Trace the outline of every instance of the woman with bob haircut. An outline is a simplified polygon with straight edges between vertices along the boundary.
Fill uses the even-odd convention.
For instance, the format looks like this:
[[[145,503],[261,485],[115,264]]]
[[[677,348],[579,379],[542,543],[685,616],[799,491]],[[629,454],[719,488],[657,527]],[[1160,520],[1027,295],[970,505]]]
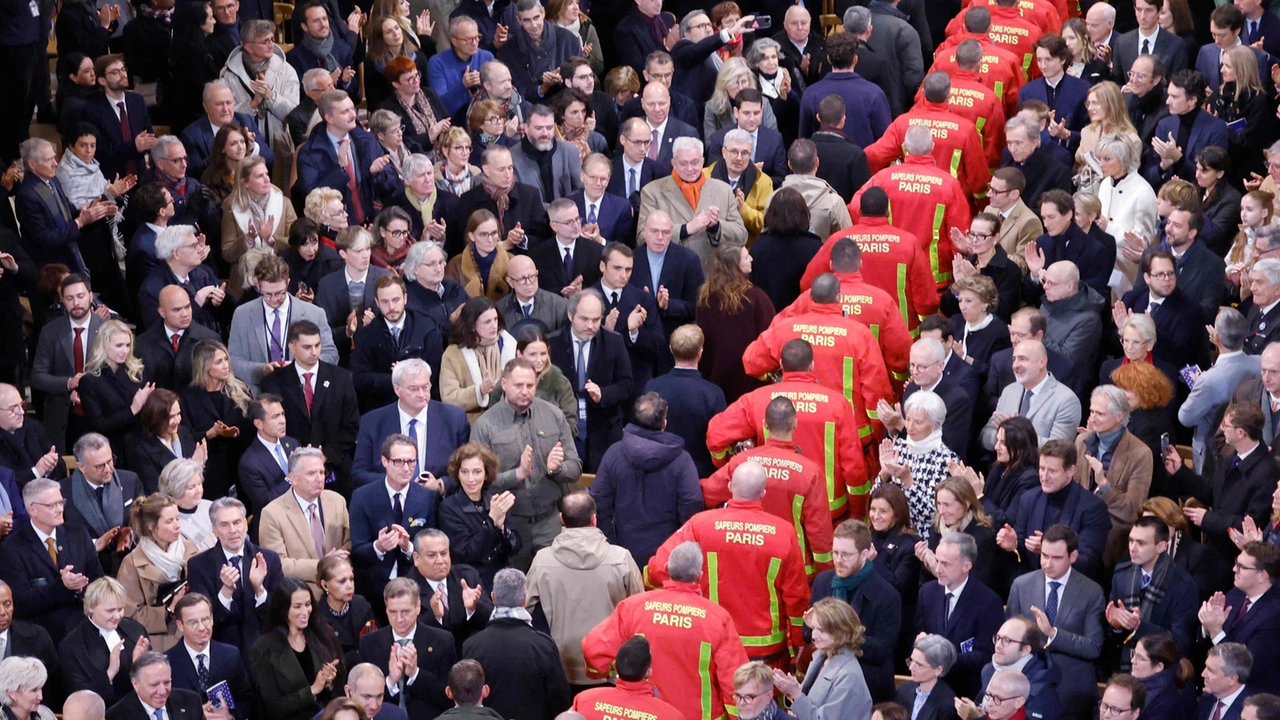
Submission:
[[[132,690],[130,676],[133,662],[151,648],[147,632],[141,623],[125,615],[127,597],[124,587],[115,578],[104,576],[90,583],[84,590],[83,601],[85,620],[71,628],[58,647],[63,681],[63,690],[69,694],[82,690],[91,690],[100,696],[106,704],[110,705],[129,695]]]
[[[816,651],[802,683],[791,673],[774,669],[774,687],[791,700],[791,711],[800,720],[839,720],[869,717],[873,705],[859,661],[865,630],[856,613],[848,603],[832,598],[822,598],[804,613],[804,623],[811,631]]]
[[[157,388],[151,392],[139,413],[140,431],[131,436],[127,448],[128,467],[138,474],[144,493],[158,492],[160,472],[174,459],[193,459],[203,465],[207,458],[207,442],[203,437],[197,442],[195,436],[183,422],[183,413],[178,394],[163,388]]]
[[[518,553],[521,546],[521,539],[506,523],[507,514],[516,500],[510,491],[495,493],[491,487],[498,474],[498,459],[491,449],[479,443],[469,442],[456,449],[449,460],[448,475],[457,489],[441,502],[439,510],[439,527],[449,537],[452,562],[470,565],[479,571],[484,587],[491,587],[494,575],[508,564],[508,558]]]
[[[43,663],[35,657],[11,656],[0,662],[0,700],[6,720],[55,720],[56,716],[43,702],[43,689],[50,676]]]

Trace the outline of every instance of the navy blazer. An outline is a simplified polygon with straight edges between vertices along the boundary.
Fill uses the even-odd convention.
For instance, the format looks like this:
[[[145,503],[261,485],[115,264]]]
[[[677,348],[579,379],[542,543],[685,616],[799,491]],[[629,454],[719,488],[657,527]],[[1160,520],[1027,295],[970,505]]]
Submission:
[[[640,190],[657,175],[657,162],[646,158],[642,161],[640,169],[637,175],[634,192],[628,197],[626,170],[623,157],[621,154],[613,159],[613,170],[606,193],[619,196],[626,197],[630,200],[634,211],[638,214],[640,194]]]
[[[1003,602],[997,594],[974,577],[970,576],[950,615],[949,620],[945,619],[945,589],[939,582],[931,581],[920,587],[916,609],[915,624],[917,632],[943,635],[956,646],[958,653],[957,661],[946,678],[948,683],[960,697],[975,697],[981,685],[981,670],[991,659],[994,649],[993,638],[1004,621]]]
[[[310,69],[318,68],[325,69],[325,59],[318,57],[308,50],[300,41],[299,42],[285,54],[285,59],[295,70],[299,79]],[[331,52],[339,68],[357,68],[352,47],[340,35],[336,28],[331,28],[332,45]],[[335,89],[343,90],[355,99],[359,99],[360,74],[356,73],[348,83],[335,85]],[[331,18],[330,23],[338,21],[345,26],[345,18]],[[426,89],[425,78],[422,89]]]
[[[1226,594],[1226,606],[1232,608],[1223,630],[1226,635],[1225,641],[1241,643],[1247,646],[1253,656],[1253,670],[1250,674],[1250,686],[1255,692],[1280,693],[1280,590],[1274,587],[1269,590],[1248,610],[1243,619],[1239,619],[1239,611],[1242,607],[1245,599],[1241,590],[1233,588]]]
[[[357,591],[365,597],[381,598],[393,567],[399,577],[404,577],[413,566],[413,551],[403,552],[398,548],[383,554],[379,559],[374,545],[381,529],[399,525],[407,531],[411,538],[423,529],[436,527],[440,495],[411,480],[403,492],[401,516],[395,515],[386,480],[367,484],[357,488],[351,496],[350,509],[351,555],[357,569]]]
[[[184,689],[174,688],[168,698],[165,709],[166,720],[203,720],[203,708],[198,694]],[[136,693],[131,690],[111,706],[105,715],[106,720],[152,720],[153,716],[148,714]]]
[[[187,176],[198,180],[208,165],[215,138],[215,132],[207,116],[202,116],[186,127],[182,132],[180,138],[188,153]],[[232,123],[250,131],[254,136],[259,155],[266,161],[268,168],[273,165],[274,155],[268,142],[264,142],[265,134],[259,130],[259,126],[256,120],[246,113],[234,112]]]
[[[127,174],[126,163],[132,160],[134,172],[140,175],[146,169],[144,153],[137,150],[134,140],[124,141],[120,119],[105,94],[95,94],[85,102],[81,120],[96,127],[99,131],[97,152],[95,157],[99,162],[103,176],[110,182],[118,175],[123,178]],[[133,139],[143,132],[154,132],[145,99],[138,93],[126,91],[124,102]]]
[[[136,297],[142,281],[162,262],[155,257],[155,241],[157,234],[155,230],[145,222],[139,223],[127,245],[125,274],[126,288],[131,298]]]
[[[204,651],[208,656],[207,665],[208,673],[206,689],[224,681],[228,684],[235,707],[230,714],[239,720],[245,717],[253,697],[248,673],[238,647],[212,639]],[[165,653],[169,661],[173,687],[198,693],[203,703],[208,701],[207,693],[201,692],[197,670],[185,642],[181,641]]]
[[[353,225],[356,221],[346,171],[339,165],[335,147],[330,140],[326,124],[318,123],[305,143],[297,151],[297,185],[303,198],[317,187],[332,188],[342,193],[344,204]],[[357,126],[349,134],[355,159],[356,181],[365,221],[375,216],[374,200],[390,198],[399,189],[400,183],[394,167],[389,163],[378,173],[371,173],[372,162],[387,153],[371,133]]]
[[[615,307],[619,311],[614,330],[620,335],[627,349],[632,371],[634,398],[634,389],[642,388],[657,373],[660,357],[669,351],[659,318],[659,312],[654,295],[631,285],[622,288],[616,306],[611,302],[610,296],[601,283],[591,286],[603,295],[605,300],[604,314],[606,318]],[[643,307],[647,315],[633,342],[627,327],[627,318],[636,306]]]
[[[574,244],[572,258],[572,276],[565,268],[562,246],[554,238],[531,247],[527,256],[533,260],[538,271],[538,285],[540,289],[557,295],[578,276],[584,278],[581,287],[585,288],[597,285],[601,277],[601,261],[603,246],[592,240],[580,237]]]
[[[727,408],[725,395],[720,387],[704,379],[696,368],[675,368],[650,380],[643,387],[642,393],[657,392],[668,404],[667,424],[666,431],[681,436],[701,478],[710,477],[715,471],[706,442],[706,437],[710,419]]]
[[[618,334],[602,328],[590,343],[587,360],[588,366],[587,377],[599,386],[601,393],[600,401],[595,403],[585,391],[577,389],[577,375],[571,328],[566,326],[549,337],[551,359],[574,385],[575,391],[587,404],[586,438],[579,438],[579,444],[585,443],[586,452],[580,454],[584,462],[584,472],[595,472],[608,447],[622,438],[624,414],[628,411],[634,388],[644,386],[634,383],[631,363],[625,342]]]
[[[1241,693],[1227,710],[1219,715],[1219,720],[1240,720],[1244,702],[1249,696],[1262,691],[1257,688],[1257,684],[1252,681],[1253,676],[1251,674],[1251,682],[1243,687]],[[1210,693],[1204,692],[1195,711],[1195,720],[1211,720],[1218,699]]]
[[[423,359],[432,368],[432,377],[439,378],[444,347],[443,333],[433,319],[406,308],[403,320],[404,324],[397,342],[384,319],[378,319],[358,331],[354,339],[350,365],[361,408],[366,411],[381,407],[396,400],[392,383],[391,368],[394,363],[411,358]]]
[[[1214,42],[1209,42],[1200,48],[1194,69],[1203,75],[1211,90],[1216,92],[1221,84],[1221,50]],[[1270,62],[1267,53],[1253,48],[1259,67],[1259,79],[1264,88],[1270,84]],[[1276,32],[1280,32],[1280,28],[1276,28]]]
[[[1154,358],[1181,367],[1189,363],[1208,366],[1208,349],[1205,343],[1206,334],[1204,328],[1207,322],[1199,304],[1177,287],[1174,292],[1162,301],[1151,315],[1157,330],[1157,341],[1152,350]],[[1135,289],[1125,294],[1122,299],[1126,307],[1136,314],[1147,313],[1150,302],[1150,292],[1145,288],[1140,291]]]
[[[597,214],[597,223],[601,237],[607,242],[616,241],[634,247],[635,243],[635,211],[628,200],[623,195],[624,191],[615,195],[607,190],[605,194],[601,197]],[[587,224],[587,206],[584,191],[580,190],[566,196],[577,205],[583,225]]]
[[[786,142],[778,130],[761,125],[757,131],[754,150],[754,160],[763,164],[763,171],[772,178],[775,188],[779,187],[784,179],[790,172],[786,157]],[[736,122],[717,130],[708,141],[708,164],[724,161],[722,155],[724,139],[728,132],[738,127]]]
[[[72,206],[61,187],[60,181],[55,177],[50,181],[51,186],[42,181],[28,168],[17,190],[15,201],[16,217],[22,228],[21,243],[37,266],[59,263],[65,265],[74,272],[88,273],[78,246],[82,230],[74,223],[80,209]]]
[[[216,596],[222,589],[221,568],[229,563],[220,542],[188,559],[187,576],[190,591],[200,593],[209,598],[213,608],[214,640],[240,648],[252,646],[260,636],[262,625],[265,621],[267,604],[256,605],[251,595],[246,601],[245,590],[249,566],[256,554],[261,553],[267,565],[267,575],[264,581],[264,588],[268,594],[284,580],[280,556],[274,551],[254,544],[246,539],[242,547],[243,559],[241,563],[242,578],[233,595],[229,611]]]
[[[1115,261],[1114,245],[1109,249],[1101,242],[1072,223],[1062,236],[1054,237],[1046,233],[1037,238],[1036,244],[1045,256],[1045,267],[1062,260],[1069,260],[1077,266],[1081,281],[1091,287],[1103,297],[1110,298],[1108,283]],[[1037,304],[1043,291],[1040,285],[1028,277],[1023,284],[1024,299],[1030,304]]]
[[[1187,146],[1183,151],[1182,159],[1165,170],[1161,170],[1158,155],[1150,152],[1142,169],[1143,176],[1154,186],[1159,186],[1176,176],[1195,183],[1195,157],[1206,147],[1215,146],[1226,150],[1229,146],[1229,133],[1225,122],[1207,111],[1197,110],[1198,114],[1192,125]],[[1171,135],[1176,140],[1179,136],[1180,115],[1169,115],[1158,123],[1153,136],[1166,139]],[[1217,49],[1212,43],[1201,50],[1204,57],[1204,50]],[[1212,88],[1217,89],[1216,81]]]
[[[955,710],[956,695],[945,680],[940,679],[927,697],[918,714],[915,715],[914,720],[954,720],[958,717]],[[896,702],[906,708],[913,710],[918,686],[915,682],[908,680],[896,689]]]
[[[446,476],[449,458],[456,449],[470,439],[470,427],[464,411],[457,407],[432,400],[427,407],[427,452],[425,457],[420,459],[420,469],[442,479]],[[401,432],[397,402],[369,412],[361,417],[352,470],[355,485],[378,484],[384,481],[385,473],[380,456],[382,442],[387,436]]]
[[[266,447],[255,433],[248,443],[238,463],[239,489],[248,509],[248,513],[256,518],[267,504],[287,491],[291,485],[286,479],[287,471],[281,467],[278,457]],[[280,442],[284,449],[286,461],[291,453],[301,445],[297,440],[288,436],[282,436]]]
[[[63,525],[54,530],[59,558],[56,567],[45,544],[40,541],[31,522],[16,523],[11,533],[4,541],[4,552],[0,554],[0,576],[11,588],[17,618],[31,621],[45,628],[57,643],[83,612],[82,593],[69,590],[61,582],[60,569],[71,565],[91,582],[104,575],[92,538],[84,527]]]
[[[1149,52],[1160,57],[1164,64],[1166,79],[1176,72],[1189,66],[1188,49],[1182,38],[1163,28],[1158,28],[1155,41]],[[1139,30],[1134,29],[1113,39],[1112,44],[1112,79],[1121,86],[1127,83],[1129,70],[1141,52],[1141,39]]]
[[[1248,19],[1246,17],[1245,26],[1240,39],[1246,44],[1251,45],[1258,40],[1264,40],[1263,51],[1269,66],[1280,60],[1280,16],[1264,5],[1264,12],[1259,21],[1258,31],[1255,36],[1250,36]]]
[[[325,456],[336,474],[340,488],[347,490],[350,486],[351,466],[360,419],[357,397],[349,370],[320,361],[317,366],[311,410],[308,411],[303,390],[295,369],[291,365],[267,376],[262,383],[262,392],[276,394],[282,398],[289,433],[303,446],[312,445],[324,448]]]
[[[1065,503],[1058,521],[1076,531],[1079,536],[1079,556],[1073,566],[1095,581],[1102,575],[1103,563],[1102,558],[1112,523],[1106,503],[1096,495],[1078,483],[1072,482],[1062,491],[1066,493]],[[1014,527],[1018,538],[1018,548],[1024,572],[1039,569],[1039,555],[1028,551],[1025,546],[1025,539],[1036,532],[1047,530],[1050,524],[1046,521],[1048,495],[1042,490],[1025,492],[1019,499]]]
[[[652,275],[646,246],[642,244],[635,249],[633,271],[628,284],[647,292],[656,298],[659,287],[665,287],[670,295],[667,310],[658,310],[665,337],[669,338],[676,328],[695,321],[698,294],[705,280],[701,262],[697,254],[692,250],[673,242],[668,245],[662,265],[661,277],[654,279]],[[664,372],[668,367],[659,369]]]
[[[1189,573],[1163,557],[1159,561],[1169,564],[1165,577],[1163,595],[1150,614],[1142,617],[1140,626],[1133,632],[1108,627],[1111,635],[1124,642],[1124,647],[1131,649],[1141,637],[1161,633],[1170,633],[1177,644],[1181,655],[1186,656],[1190,651],[1192,642],[1199,627],[1197,615],[1199,607],[1197,585]],[[1109,603],[1131,596],[1141,596],[1141,569],[1130,562],[1123,562],[1116,566],[1111,585]]]
[[[189,283],[184,285],[174,274],[167,263],[160,263],[143,281],[138,292],[138,313],[145,329],[162,322],[158,313],[160,292],[168,285],[178,285],[186,290],[190,298],[193,321],[221,335],[224,323],[228,329],[236,306],[235,297],[228,292],[221,304],[216,306],[209,300],[202,306],[196,303],[195,293],[206,286],[216,286],[221,283],[214,271],[207,265],[199,265],[192,269],[188,275]]]
[[[1066,119],[1069,130],[1077,132],[1090,123],[1084,105],[1091,86],[1088,82],[1065,73],[1058,86],[1056,99],[1050,110],[1056,111],[1055,117],[1060,120]],[[1047,82],[1043,77],[1024,84],[1018,95],[1019,104],[1033,99],[1047,104]]]

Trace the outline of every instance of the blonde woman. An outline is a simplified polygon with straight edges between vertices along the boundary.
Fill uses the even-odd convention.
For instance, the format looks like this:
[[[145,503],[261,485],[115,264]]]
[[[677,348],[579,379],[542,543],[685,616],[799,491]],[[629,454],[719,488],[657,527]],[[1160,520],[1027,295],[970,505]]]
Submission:
[[[947,532],[959,532],[973,537],[978,549],[978,558],[972,570],[973,576],[989,587],[999,587],[994,584],[998,563],[992,559],[999,557],[995,530],[992,526],[992,520],[985,510],[971,482],[963,477],[953,476],[940,483],[935,490],[936,515],[929,538],[916,543],[915,553],[926,572],[936,575],[937,565],[936,550],[941,539]]]
[[[103,576],[88,584],[83,593],[84,620],[73,623],[58,647],[64,692],[90,690],[99,695],[108,706],[131,693],[130,675],[133,662],[144,653],[152,649],[146,630],[141,623],[125,615],[127,599],[124,587],[113,577]],[[118,660],[111,659],[118,653]]]
[[[436,182],[438,191],[459,196],[480,184],[480,168],[470,163],[472,148],[472,137],[465,127],[451,127],[437,139],[437,148],[442,160]]]
[[[709,138],[722,128],[734,125],[735,121],[732,110],[732,102],[741,90],[749,88],[758,90],[755,74],[743,57],[732,57],[724,61],[717,76],[712,96],[705,105],[706,111],[704,119],[703,137]],[[762,125],[777,130],[777,120],[769,103],[765,103],[763,107]]]
[[[236,475],[240,457],[247,442],[255,432],[246,417],[251,398],[247,384],[235,377],[226,347],[219,341],[205,340],[195,346],[192,353],[192,384],[181,392],[182,413],[186,423],[197,437],[203,436],[208,442],[205,492],[214,498],[225,495]]]
[[[506,363],[516,356],[517,342],[505,329],[503,317],[492,301],[484,297],[473,297],[464,304],[461,312],[453,326],[452,342],[442,355],[440,375],[440,391],[442,401],[459,407],[467,412],[468,420],[473,423],[490,406],[492,393],[497,386]]]
[[[125,448],[125,437],[141,428],[138,416],[155,386],[153,382],[145,382],[143,362],[134,355],[134,336],[129,327],[119,320],[108,320],[102,324],[91,347],[88,362],[77,389],[90,429],[108,437],[114,454],[122,456]]]
[[[219,541],[212,531],[212,521],[210,515],[211,501],[204,498],[203,477],[204,468],[200,463],[186,459],[174,459],[162,470],[159,480],[160,492],[173,499],[178,508],[181,524],[182,537],[196,546],[198,551],[208,550]]]
[[[1264,141],[1276,137],[1276,103],[1272,95],[1266,92],[1260,80],[1258,64],[1254,49],[1243,44],[1223,51],[1221,62],[1222,86],[1210,99],[1212,112],[1228,124],[1229,148],[1232,180],[1242,180],[1252,173],[1264,172],[1263,156],[1257,151]],[[1242,127],[1232,128],[1231,123],[1243,122]]]
[[[249,249],[264,248],[282,252],[288,245],[289,232],[297,217],[291,203],[287,201],[282,191],[273,184],[265,160],[259,156],[251,156],[244,159],[235,173],[235,182],[231,193],[224,205],[222,225],[221,245],[223,258],[233,266],[229,286],[238,297],[245,284],[237,262]]]
[[[186,563],[197,551],[196,546],[182,537],[180,513],[174,500],[166,495],[157,493],[141,497],[132,505],[131,524],[138,546],[123,559],[117,577],[125,593],[124,616],[137,620],[146,629],[153,649],[164,652],[179,642],[179,631],[172,619],[172,608],[185,593]]]
[[[336,235],[348,226],[348,217],[341,192],[331,188],[316,188],[307,195],[304,206],[304,216],[317,224],[321,243],[336,252]]]
[[[1090,156],[1095,150],[1100,137],[1111,135],[1123,135],[1131,139],[1135,146],[1141,147],[1141,140],[1129,117],[1120,87],[1111,81],[1104,81],[1092,87],[1087,96],[1085,106],[1090,122],[1077,136],[1059,122],[1051,122],[1049,128],[1051,135],[1058,139],[1077,143],[1075,169],[1077,189],[1096,193],[1102,179],[1101,174],[1091,165]]]
[[[1090,39],[1083,20],[1079,18],[1071,18],[1064,23],[1061,34],[1073,56],[1073,62],[1066,70],[1067,74],[1083,79],[1093,84],[1111,75],[1110,67],[1107,63],[1097,57],[1096,47]]]

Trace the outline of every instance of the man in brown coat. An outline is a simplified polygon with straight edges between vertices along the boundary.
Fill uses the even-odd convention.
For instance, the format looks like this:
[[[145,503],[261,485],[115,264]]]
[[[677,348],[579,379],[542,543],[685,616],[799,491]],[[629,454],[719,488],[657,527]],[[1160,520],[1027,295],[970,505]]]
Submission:
[[[1107,505],[1112,518],[1112,525],[1104,554],[1104,563],[1109,567],[1128,558],[1128,534],[1149,494],[1153,469],[1152,453],[1147,445],[1126,429],[1130,408],[1125,392],[1112,385],[1106,385],[1093,389],[1086,430],[1076,438],[1077,455],[1085,461],[1077,463],[1076,481],[1095,492]]]

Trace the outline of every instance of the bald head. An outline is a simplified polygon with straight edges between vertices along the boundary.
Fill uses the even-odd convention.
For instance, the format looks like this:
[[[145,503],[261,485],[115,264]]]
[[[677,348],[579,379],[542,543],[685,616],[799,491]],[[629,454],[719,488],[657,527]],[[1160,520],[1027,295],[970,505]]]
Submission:
[[[1034,388],[1043,380],[1047,370],[1047,354],[1043,344],[1040,340],[1028,339],[1017,344],[1014,349],[1012,360],[1012,368],[1016,380],[1026,388]]]
[[[733,499],[748,502],[758,502],[764,495],[767,484],[767,472],[759,463],[748,461],[738,466],[733,473],[730,486]]]
[[[1070,261],[1060,261],[1052,264],[1046,269],[1043,285],[1045,296],[1048,301],[1055,302],[1076,295],[1080,278],[1079,271],[1076,265]]]
[[[512,255],[507,267],[507,282],[516,296],[521,301],[526,302],[534,296],[538,288],[537,275],[537,269],[533,260],[524,255]],[[533,277],[532,282],[521,282],[520,279]]]
[[[190,295],[184,288],[178,285],[167,285],[159,293],[158,313],[169,330],[186,330],[190,325],[192,318],[192,312]]]
[[[105,716],[105,703],[99,695],[90,690],[82,690],[71,694],[64,703],[62,717],[66,720],[102,720]]]

